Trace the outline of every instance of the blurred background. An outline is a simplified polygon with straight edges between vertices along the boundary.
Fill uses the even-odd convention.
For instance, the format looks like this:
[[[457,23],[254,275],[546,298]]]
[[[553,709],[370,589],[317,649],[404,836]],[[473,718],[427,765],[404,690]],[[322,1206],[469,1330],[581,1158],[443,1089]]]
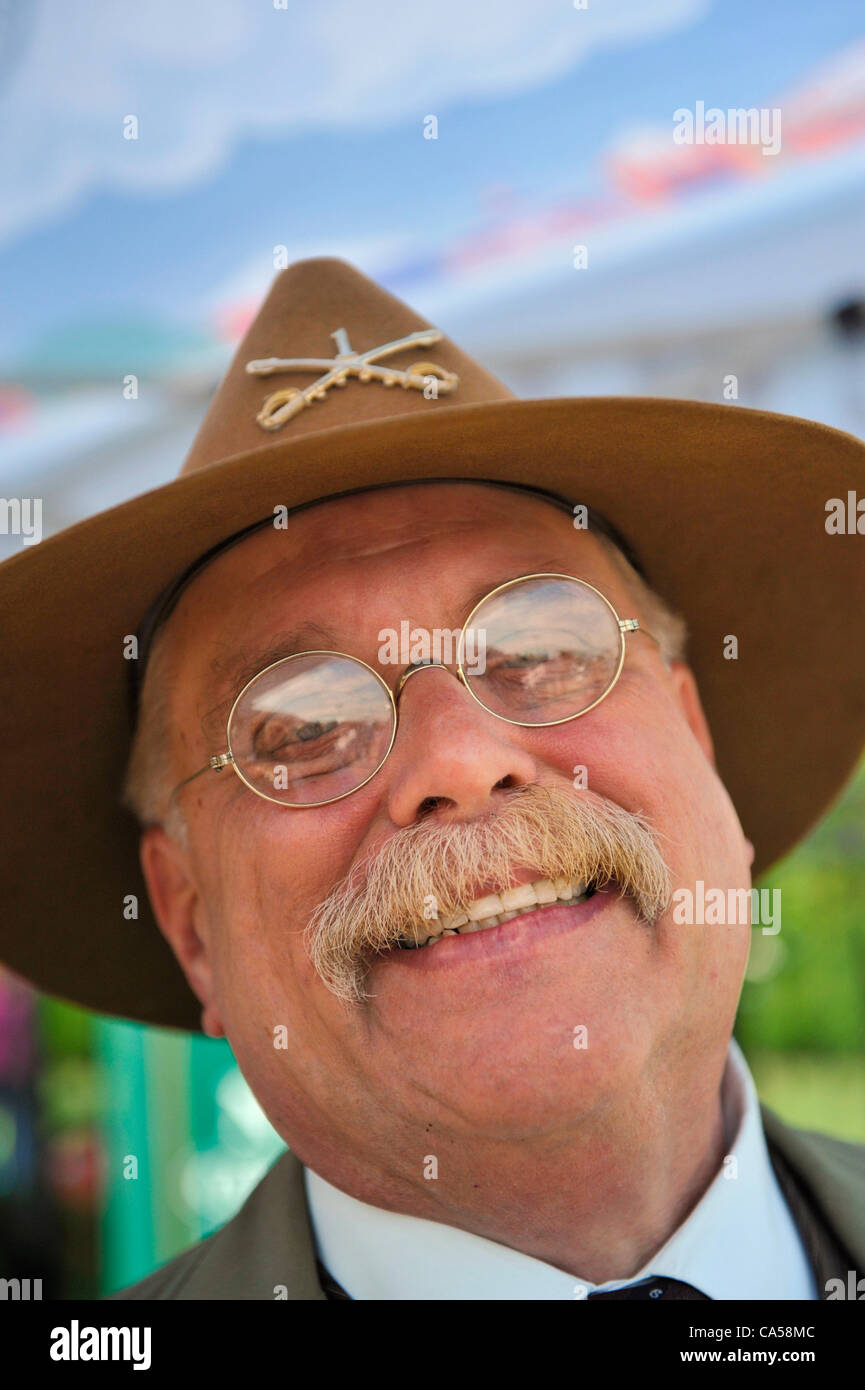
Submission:
[[[411,303],[522,395],[617,394],[689,397],[795,413],[865,436],[865,12],[860,1],[745,0],[440,1],[433,9],[335,0],[301,8],[284,0],[141,0],[133,7],[92,0],[64,7],[32,0],[26,6],[0,5],[0,283],[0,496],[42,498],[44,535],[174,477],[237,343],[277,270],[303,255],[340,254]],[[283,1148],[242,1079],[226,1044],[106,1019],[39,996],[0,969],[0,1270],[43,1279],[45,1297],[94,1297],[137,1279],[228,1219]],[[814,835],[763,881],[783,891],[783,932],[755,935],[737,1030],[764,1101],[793,1123],[865,1142],[865,774],[860,775]],[[780,111],[780,143],[676,143],[674,112],[703,106]],[[0,559],[21,549],[22,536],[0,533]]]

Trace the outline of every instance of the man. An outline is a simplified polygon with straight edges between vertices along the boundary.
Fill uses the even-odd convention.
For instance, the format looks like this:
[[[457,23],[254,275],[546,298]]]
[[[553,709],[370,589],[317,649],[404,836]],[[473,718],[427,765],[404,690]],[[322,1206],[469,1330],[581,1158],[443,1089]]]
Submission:
[[[279,276],[222,384],[178,481],[79,526],[3,566],[8,662],[3,681],[10,818],[0,956],[42,987],[102,1010],[227,1037],[252,1090],[289,1148],[227,1227],[120,1296],[141,1299],[832,1298],[865,1263],[865,1150],[790,1128],[763,1109],[731,1034],[748,951],[750,880],[802,836],[849,776],[865,737],[865,656],[851,641],[863,565],[857,540],[827,534],[825,503],[863,485],[863,445],[801,420],[691,403],[635,400],[519,401],[433,329],[342,261],[301,262]],[[702,891],[725,911],[691,917],[676,907]],[[121,706],[122,678],[133,672],[135,742]],[[134,822],[118,809],[121,787],[140,824],[140,879]]]

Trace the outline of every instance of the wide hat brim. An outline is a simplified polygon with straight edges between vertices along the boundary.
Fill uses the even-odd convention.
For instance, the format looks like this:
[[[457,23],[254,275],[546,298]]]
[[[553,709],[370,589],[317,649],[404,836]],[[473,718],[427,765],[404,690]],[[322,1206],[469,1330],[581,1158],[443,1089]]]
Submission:
[[[690,654],[715,744],[718,769],[756,851],[756,872],[774,863],[811,828],[849,776],[865,739],[865,647],[859,640],[865,559],[861,536],[826,534],[826,502],[865,490],[865,446],[857,439],[817,424],[737,407],[654,399],[594,398],[493,401],[286,436],[179,479],[51,537],[0,566],[0,725],[3,751],[2,910],[0,914],[0,960],[50,994],[125,1018],[197,1030],[201,1009],[152,917],[139,865],[137,825],[118,803],[132,734],[124,642],[162,590],[210,547],[273,512],[275,501],[290,507],[367,487],[423,479],[484,479],[545,487],[594,508],[612,521],[640,559],[651,584],[689,621]],[[137,920],[124,913],[131,894],[138,898]],[[724,655],[731,635],[738,641],[736,660]]]

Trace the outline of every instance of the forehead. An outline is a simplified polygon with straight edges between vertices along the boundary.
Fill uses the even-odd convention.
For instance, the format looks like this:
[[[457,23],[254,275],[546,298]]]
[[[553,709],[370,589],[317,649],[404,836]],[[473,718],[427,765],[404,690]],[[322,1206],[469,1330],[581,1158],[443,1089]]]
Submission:
[[[383,489],[328,501],[289,517],[284,528],[266,527],[220,555],[191,584],[169,621],[171,646],[183,655],[183,672],[195,671],[213,687],[214,678],[236,679],[241,673],[245,657],[271,638],[296,636],[303,649],[349,645],[354,652],[367,636],[402,619],[448,627],[460,626],[478,597],[502,581],[533,570],[563,569],[598,585],[615,603],[623,601],[623,578],[595,537],[574,528],[569,514],[539,497],[476,483],[441,483]]]
[[[495,549],[496,539],[550,539],[560,545],[577,539],[599,559],[601,553],[593,537],[575,530],[569,513],[541,497],[487,484],[447,482],[432,484],[407,484],[325,501],[289,517],[284,527],[265,527],[212,561],[187,592],[199,613],[217,606],[240,583],[251,586],[283,565],[298,585],[312,577],[323,583],[331,574],[338,580],[347,568],[359,575],[385,575],[390,565],[395,570],[434,550],[465,555],[467,559],[482,546]]]

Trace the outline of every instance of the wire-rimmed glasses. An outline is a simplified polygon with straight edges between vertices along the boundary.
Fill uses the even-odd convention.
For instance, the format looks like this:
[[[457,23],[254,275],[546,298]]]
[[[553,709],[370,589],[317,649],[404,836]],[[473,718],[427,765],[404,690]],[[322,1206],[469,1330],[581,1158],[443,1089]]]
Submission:
[[[226,722],[226,751],[212,755],[206,764],[176,786],[171,796],[203,773],[230,766],[250,790],[272,802],[295,808],[321,806],[341,799],[360,789],[380,770],[394,745],[398,724],[398,702],[408,679],[421,670],[452,664],[428,655],[405,666],[393,691],[380,673],[358,657],[337,651],[313,650],[290,654],[267,666],[244,685],[234,700]],[[473,699],[494,717],[523,727],[544,727],[568,722],[593,710],[614,688],[624,664],[626,634],[642,629],[636,618],[621,619],[608,598],[586,581],[565,574],[543,573],[519,576],[495,587],[472,608],[457,638],[455,674]]]

